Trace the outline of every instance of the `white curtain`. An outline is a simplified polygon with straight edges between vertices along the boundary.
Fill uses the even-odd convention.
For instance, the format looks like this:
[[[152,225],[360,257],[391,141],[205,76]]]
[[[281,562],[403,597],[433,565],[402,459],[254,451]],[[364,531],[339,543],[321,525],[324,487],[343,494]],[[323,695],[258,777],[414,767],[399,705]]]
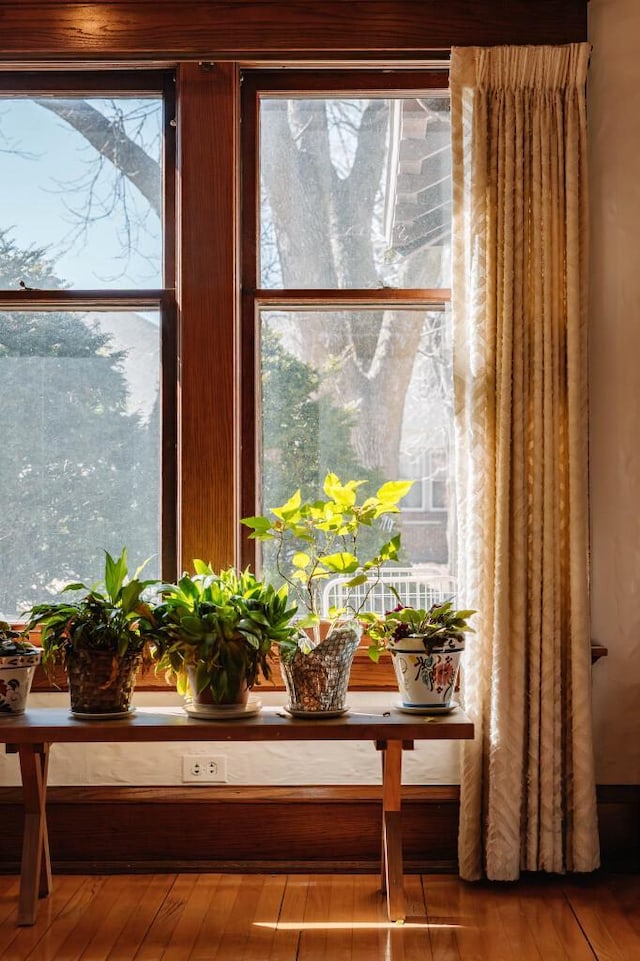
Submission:
[[[585,89],[589,45],[577,44],[564,47],[458,48],[452,51],[451,78],[453,145],[454,258],[453,295],[457,476],[461,555],[461,601],[479,611],[467,643],[463,703],[476,726],[476,738],[463,748],[459,858],[463,878],[517,879],[520,871],[590,871],[599,865],[592,745],[588,554],[587,447],[587,229]]]

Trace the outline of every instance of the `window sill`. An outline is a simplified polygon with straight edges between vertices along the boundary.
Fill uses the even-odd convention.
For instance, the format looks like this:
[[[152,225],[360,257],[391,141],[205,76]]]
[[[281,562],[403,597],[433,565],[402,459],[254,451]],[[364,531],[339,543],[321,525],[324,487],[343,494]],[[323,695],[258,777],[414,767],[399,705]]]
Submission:
[[[375,664],[370,660],[365,646],[361,646],[356,653],[352,668],[349,689],[355,691],[397,691],[397,685],[390,656],[386,654],[382,655],[379,663]],[[57,666],[51,679],[41,667],[36,668],[32,689],[35,693],[53,692],[67,689],[66,675],[62,667]],[[167,692],[169,688],[162,675],[156,674],[153,667],[148,667],[137,679],[136,690],[152,692]],[[279,668],[275,667],[273,680],[262,685],[264,690],[281,691],[285,689],[281,678]],[[609,653],[605,646],[592,642],[591,649],[592,664]]]

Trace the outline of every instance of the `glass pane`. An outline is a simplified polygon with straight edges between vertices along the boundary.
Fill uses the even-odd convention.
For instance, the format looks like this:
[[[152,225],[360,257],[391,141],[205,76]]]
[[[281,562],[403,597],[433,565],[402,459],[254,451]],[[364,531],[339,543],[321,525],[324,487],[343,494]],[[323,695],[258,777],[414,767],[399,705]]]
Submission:
[[[0,98],[0,134],[4,143],[0,153],[0,236],[21,250],[33,251],[40,264],[39,287],[108,288],[155,288],[161,286],[162,222],[162,101],[157,95],[140,98]],[[24,278],[20,263],[0,265],[3,286],[15,290]]]
[[[453,389],[450,315],[446,310],[261,311],[261,393],[259,417],[261,428],[261,511],[283,504],[298,486],[306,498],[319,492],[327,471],[332,470],[343,479],[367,479],[371,493],[384,481],[400,478],[416,481],[398,517],[373,534],[381,543],[390,536],[391,525],[401,531],[403,547],[402,563],[386,575],[403,597],[429,603],[454,591],[455,518],[452,496]],[[375,607],[396,606],[387,583],[370,599]],[[339,603],[340,579],[327,590],[328,603]],[[275,578],[273,560],[265,549],[262,566]],[[437,497],[424,492],[435,479],[440,484]]]
[[[261,193],[260,250],[260,283],[262,288],[441,288],[450,286],[450,243],[451,193],[450,116],[448,97],[429,95],[418,98],[392,99],[289,99],[266,97],[260,103],[260,171]]]
[[[149,577],[159,572],[160,530],[160,473],[159,316],[157,312],[57,312],[35,313],[0,311],[0,504],[0,616],[7,620],[34,603],[48,598],[69,580],[98,581],[104,568],[104,548],[115,555],[126,545],[132,569],[152,554]]]

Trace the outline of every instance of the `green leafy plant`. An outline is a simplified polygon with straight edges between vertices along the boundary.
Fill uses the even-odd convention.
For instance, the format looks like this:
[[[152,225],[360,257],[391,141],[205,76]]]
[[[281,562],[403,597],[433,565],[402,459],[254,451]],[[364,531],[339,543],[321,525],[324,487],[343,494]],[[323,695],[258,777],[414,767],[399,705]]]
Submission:
[[[321,593],[323,584],[332,576],[347,576],[346,587],[351,589],[368,582],[372,590],[384,564],[397,560],[400,547],[400,535],[396,534],[375,551],[360,551],[359,536],[363,528],[371,528],[382,516],[399,513],[399,502],[412,486],[412,481],[393,481],[383,484],[374,495],[359,500],[360,488],[367,482],[356,480],[341,481],[336,474],[328,472],[323,483],[324,498],[303,501],[299,490],[282,506],[269,509],[270,514],[245,518],[241,522],[251,529],[253,539],[276,542],[276,565],[279,574],[294,592],[300,607],[307,612],[298,622],[298,628],[311,627],[319,640],[318,627],[321,615]],[[345,618],[354,618],[366,602],[366,594],[357,605],[350,596],[343,607],[330,609],[327,613],[333,625]]]
[[[474,632],[466,621],[476,612],[472,610],[455,610],[451,599],[433,606],[427,610],[404,606],[400,601],[397,592],[391,588],[400,602],[396,608],[383,614],[372,612],[362,612],[359,617],[370,639],[368,650],[369,655],[373,661],[377,662],[384,651],[392,647],[394,643],[405,637],[421,637],[426,651],[451,638],[458,638],[466,632]]]
[[[40,629],[43,653],[43,663],[49,671],[57,661],[65,665],[69,651],[98,651],[107,652],[119,657],[144,652],[155,624],[150,604],[143,596],[148,589],[157,584],[157,580],[143,580],[139,577],[147,561],[136,570],[132,577],[128,576],[127,553],[124,547],[119,557],[115,559],[105,550],[105,564],[104,581],[91,587],[79,582],[70,583],[63,588],[63,592],[84,591],[85,595],[77,599],[36,604],[27,613],[28,620],[25,630]]]
[[[12,629],[9,623],[5,621],[0,621],[0,657],[9,657],[19,655],[23,655],[36,654],[40,653],[40,649],[29,641],[24,639],[24,635],[20,632]]]
[[[190,685],[195,684],[194,696],[210,689],[214,703],[225,703],[235,698],[243,687],[250,688],[259,682],[260,673],[268,680],[271,672],[269,663],[273,645],[286,642],[294,631],[290,623],[296,609],[288,607],[288,591],[285,585],[279,590],[255,577],[249,570],[239,572],[232,568],[216,573],[201,560],[194,560],[195,575],[184,574],[176,585],[164,585],[162,603],[153,611],[157,622],[156,653],[158,668],[167,671],[167,679],[175,684],[179,693],[187,695]]]

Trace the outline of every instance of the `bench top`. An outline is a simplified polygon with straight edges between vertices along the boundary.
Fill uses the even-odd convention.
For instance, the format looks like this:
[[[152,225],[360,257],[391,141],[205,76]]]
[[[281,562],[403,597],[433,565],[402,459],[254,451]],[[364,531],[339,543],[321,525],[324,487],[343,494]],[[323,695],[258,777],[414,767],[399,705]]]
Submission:
[[[74,717],[64,708],[30,708],[22,715],[0,715],[0,743],[10,744],[114,742],[191,741],[350,740],[454,740],[471,739],[474,735],[473,724],[458,706],[449,714],[433,716],[411,715],[378,706],[369,708],[359,706],[339,717],[328,719],[289,717],[283,707],[265,706],[256,715],[238,719],[217,719],[189,717],[181,707],[137,707],[131,715],[123,719],[85,720]]]

